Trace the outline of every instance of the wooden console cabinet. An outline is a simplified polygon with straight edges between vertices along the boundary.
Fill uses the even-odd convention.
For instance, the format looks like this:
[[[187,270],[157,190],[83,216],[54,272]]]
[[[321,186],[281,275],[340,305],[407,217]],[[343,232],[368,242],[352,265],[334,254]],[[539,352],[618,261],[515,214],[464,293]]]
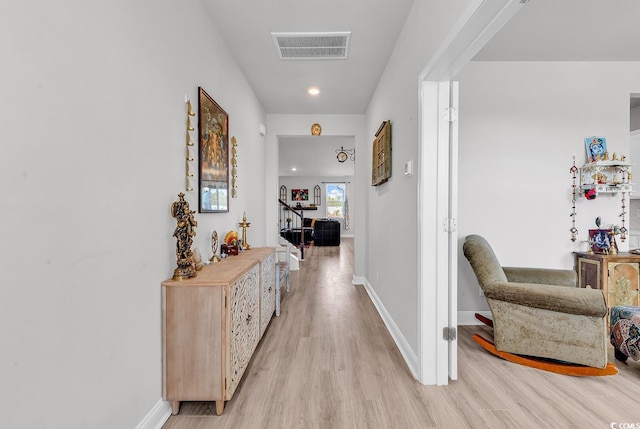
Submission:
[[[639,300],[640,268],[640,255],[621,253],[614,255],[579,253],[575,253],[575,261],[579,287],[587,287],[603,290],[608,308],[615,306],[638,306]]]
[[[179,412],[180,401],[216,401],[216,415],[221,415],[224,409],[224,401],[231,399],[246,369],[254,351],[272,316],[275,308],[275,248],[258,248],[245,251],[240,256],[231,256],[219,262],[203,267],[194,278],[182,281],[169,280],[162,282],[162,329],[163,399],[172,402],[172,414]]]

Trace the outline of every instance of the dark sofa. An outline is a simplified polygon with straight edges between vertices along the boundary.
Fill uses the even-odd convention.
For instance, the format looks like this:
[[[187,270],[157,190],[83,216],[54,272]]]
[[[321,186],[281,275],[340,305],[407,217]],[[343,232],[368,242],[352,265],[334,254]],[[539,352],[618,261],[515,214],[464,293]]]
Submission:
[[[341,225],[339,221],[331,219],[321,219],[305,218],[302,230],[304,231],[304,243],[308,244],[313,241],[315,246],[340,246],[340,237]],[[300,228],[293,228],[291,229],[282,229],[279,234],[293,244],[300,244]]]
[[[313,223],[313,234],[314,246],[340,246],[340,238],[341,224],[339,221],[331,219],[316,219]]]

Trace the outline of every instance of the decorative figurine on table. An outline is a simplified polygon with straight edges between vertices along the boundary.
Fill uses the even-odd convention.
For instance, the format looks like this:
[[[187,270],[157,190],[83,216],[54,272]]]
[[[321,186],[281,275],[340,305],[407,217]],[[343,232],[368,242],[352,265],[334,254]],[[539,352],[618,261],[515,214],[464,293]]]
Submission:
[[[213,254],[213,255],[210,259],[210,261],[214,263],[219,262],[222,260],[217,256],[218,244],[218,234],[216,230],[214,230],[211,237],[212,243],[212,247],[211,247]]]
[[[232,230],[228,232],[225,236],[224,243],[221,247],[221,252],[226,254],[228,256],[238,255],[238,233]]]
[[[184,193],[178,193],[179,200],[172,203],[171,208],[171,215],[176,219],[177,223],[173,236],[177,238],[176,252],[177,260],[177,267],[174,271],[173,280],[183,280],[196,276],[195,261],[193,253],[191,249],[193,241],[193,238],[196,234],[195,229],[197,223],[194,217],[195,212],[190,210],[189,203],[184,200]]]

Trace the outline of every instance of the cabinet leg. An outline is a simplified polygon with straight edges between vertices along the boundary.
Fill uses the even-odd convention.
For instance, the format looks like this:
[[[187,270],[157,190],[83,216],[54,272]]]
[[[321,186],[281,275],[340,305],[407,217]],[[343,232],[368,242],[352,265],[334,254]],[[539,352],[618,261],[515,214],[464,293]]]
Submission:
[[[172,415],[174,415],[178,414],[180,406],[180,401],[172,401],[171,406],[172,404]]]
[[[218,415],[219,416],[223,414],[224,408],[224,400],[220,400],[216,401],[216,415]]]

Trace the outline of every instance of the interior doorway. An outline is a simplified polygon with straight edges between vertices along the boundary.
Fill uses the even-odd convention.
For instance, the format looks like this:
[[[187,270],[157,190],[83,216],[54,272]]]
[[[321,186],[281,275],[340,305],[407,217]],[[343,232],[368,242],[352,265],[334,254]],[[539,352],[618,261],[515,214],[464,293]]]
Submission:
[[[357,193],[354,179],[356,162],[355,136],[278,136],[278,187],[280,191],[280,199],[295,209],[300,208],[305,218],[313,222],[310,227],[314,234],[317,225],[318,233],[323,236],[317,244],[314,239],[311,244],[334,245],[340,242],[340,238],[354,238],[354,224],[358,221],[350,202],[350,196]],[[279,218],[279,228],[285,227],[282,214]],[[324,240],[330,231],[330,240]],[[315,220],[332,223],[320,223],[316,224]],[[337,228],[338,238],[334,237]],[[336,190],[343,191],[335,195]],[[339,227],[335,227],[335,222],[339,223]],[[348,247],[353,252],[353,246]],[[336,185],[331,189],[330,184]]]

